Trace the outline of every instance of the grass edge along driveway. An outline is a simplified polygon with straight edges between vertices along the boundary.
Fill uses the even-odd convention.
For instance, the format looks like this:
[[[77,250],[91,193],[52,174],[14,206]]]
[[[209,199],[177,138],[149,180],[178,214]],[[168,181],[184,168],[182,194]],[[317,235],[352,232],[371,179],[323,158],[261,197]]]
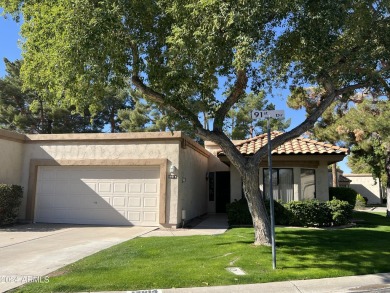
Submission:
[[[252,228],[237,228],[229,230],[224,234],[213,236],[163,237],[139,238],[120,244],[81,260],[50,275],[48,283],[36,283],[17,288],[14,292],[47,292],[108,291],[210,286],[256,283],[302,279],[307,279],[390,272],[388,243],[390,242],[390,220],[383,214],[376,214],[357,212],[353,217],[364,221],[352,228],[338,229],[318,229],[277,227],[276,232],[277,256],[277,270],[272,270],[271,247],[256,247],[252,245],[254,236]],[[241,268],[248,274],[244,276],[236,276],[225,269],[232,266]]]

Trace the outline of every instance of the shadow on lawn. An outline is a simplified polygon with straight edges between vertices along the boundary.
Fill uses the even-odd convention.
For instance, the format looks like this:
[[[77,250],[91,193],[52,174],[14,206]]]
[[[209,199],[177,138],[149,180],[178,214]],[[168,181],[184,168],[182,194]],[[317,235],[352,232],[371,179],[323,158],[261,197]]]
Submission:
[[[302,269],[309,268],[334,269],[350,271],[356,274],[362,274],[384,272],[390,272],[390,264],[388,261],[390,254],[388,247],[390,240],[390,231],[383,231],[354,228],[340,230],[307,230],[303,229],[290,231],[285,230],[277,234],[277,246],[282,259],[289,260],[283,268],[298,268]],[[294,265],[288,265],[289,262]]]
[[[357,224],[359,226],[377,227],[380,226],[390,226],[390,218],[387,218],[385,214],[379,214],[368,212],[359,212],[355,211],[353,215],[353,219]]]

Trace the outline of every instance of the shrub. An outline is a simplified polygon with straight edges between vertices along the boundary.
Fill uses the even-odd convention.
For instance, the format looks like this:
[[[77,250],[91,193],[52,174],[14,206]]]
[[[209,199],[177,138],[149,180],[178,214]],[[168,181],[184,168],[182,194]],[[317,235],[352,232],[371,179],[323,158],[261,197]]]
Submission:
[[[333,200],[329,201],[326,203],[331,213],[332,221],[334,226],[338,226],[347,224],[349,222],[352,217],[353,210],[353,206],[348,203],[349,202],[339,200],[335,198]]]
[[[331,200],[334,198],[344,201],[346,201],[353,206],[355,206],[357,193],[356,191],[350,188],[346,187],[330,187],[329,190],[329,200]]]
[[[318,200],[298,201],[282,204],[274,200],[275,222],[276,225],[307,226],[323,227],[326,226],[337,226],[347,224],[351,218],[353,207],[348,202],[339,200],[334,198],[332,201],[324,202],[319,202]],[[228,220],[229,225],[253,225],[247,202],[244,198],[238,201],[236,200],[227,206]],[[268,211],[269,211],[269,202],[268,199],[265,203]]]
[[[21,205],[23,193],[23,188],[20,186],[14,185],[0,184],[0,225],[11,224],[15,222],[17,218],[20,205]]]
[[[307,201],[295,201],[285,204],[286,209],[290,212],[290,225],[299,226],[320,226],[318,227],[326,226],[330,226],[332,222],[332,217],[331,212],[328,208],[326,204],[317,200],[309,200]]]
[[[290,221],[290,214],[289,212],[281,202],[274,200],[274,208],[275,224],[278,225],[289,225]],[[270,202],[268,199],[264,201],[267,209],[268,214],[270,217]]]
[[[356,198],[356,202],[354,208],[357,209],[362,209],[366,206],[366,202],[364,198],[361,194],[357,194]]]
[[[246,198],[242,198],[231,203],[227,205],[228,225],[253,225],[252,218],[250,214]],[[274,205],[275,225],[289,225],[289,213],[283,205],[279,201],[274,201]],[[265,204],[269,216],[270,205],[270,201],[266,199]]]
[[[228,224],[231,226],[234,225],[253,225],[252,219],[249,210],[247,202],[245,198],[243,198],[239,200],[233,200],[235,201],[227,205]]]

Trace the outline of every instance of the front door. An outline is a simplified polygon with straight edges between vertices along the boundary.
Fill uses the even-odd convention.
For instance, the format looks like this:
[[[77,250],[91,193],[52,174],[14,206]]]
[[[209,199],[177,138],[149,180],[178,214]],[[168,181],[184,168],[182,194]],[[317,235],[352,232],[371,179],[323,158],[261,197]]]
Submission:
[[[226,205],[231,202],[230,201],[230,172],[216,172],[216,193],[215,191],[216,199],[216,213],[226,213]]]

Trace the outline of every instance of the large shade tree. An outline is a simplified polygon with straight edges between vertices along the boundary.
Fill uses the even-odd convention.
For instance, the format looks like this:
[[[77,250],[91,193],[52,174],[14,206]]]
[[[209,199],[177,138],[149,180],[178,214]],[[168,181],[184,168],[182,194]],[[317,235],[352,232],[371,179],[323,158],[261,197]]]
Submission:
[[[355,172],[360,173],[366,171],[372,173],[373,177],[380,182],[386,182],[388,191],[388,202],[390,202],[390,145],[390,126],[389,122],[390,116],[390,104],[385,97],[375,94],[369,94],[364,101],[351,107],[336,121],[331,125],[328,129],[338,141],[342,141],[350,146],[353,155],[349,162],[352,166]],[[390,217],[390,205],[388,205],[387,213]]]
[[[252,120],[250,113],[254,110],[258,109],[265,110],[275,110],[275,105],[266,101],[264,92],[260,92],[259,94],[248,93],[235,104],[229,112],[225,121],[225,132],[232,140],[240,140],[262,134],[267,132],[267,120]],[[271,130],[283,131],[289,127],[292,119],[282,120],[271,119],[270,124]]]
[[[54,104],[50,104],[33,90],[25,88],[23,91],[23,83],[20,77],[20,71],[22,60],[17,60],[12,62],[5,58],[4,59],[6,70],[6,75],[0,79],[0,128],[7,129],[23,133],[37,133],[41,134],[56,133],[100,132],[104,126],[104,122],[100,119],[93,118],[90,112],[86,107],[83,111],[82,116],[79,112],[73,111],[76,109],[71,105],[64,105],[60,103]]]
[[[35,0],[31,1],[11,0],[0,0],[0,4],[5,10],[17,17],[21,12],[25,21],[22,27],[24,64],[21,72],[26,83],[42,94],[49,90],[59,99],[64,96],[80,105],[99,101],[101,89],[108,84],[122,84],[130,78],[132,87],[149,100],[165,108],[170,115],[190,122],[195,132],[202,138],[217,143],[242,176],[243,186],[255,228],[255,244],[270,244],[271,230],[259,184],[259,163],[267,156],[267,145],[251,157],[243,157],[223,131],[225,119],[230,109],[243,97],[245,92],[250,89],[257,93],[263,88],[278,80],[279,85],[289,81],[297,87],[309,84],[323,89],[318,97],[318,105],[305,121],[293,129],[275,138],[272,143],[274,148],[310,129],[321,115],[336,99],[364,87],[388,88],[390,34],[388,0],[370,1],[347,0],[342,2],[331,0],[316,1],[298,0],[291,1],[269,0],[141,0],[108,0],[104,1],[86,0]],[[204,127],[197,112],[192,111],[194,103],[201,104],[203,110],[212,121],[210,129]],[[84,100],[86,90],[95,92],[94,99]],[[218,96],[220,91],[230,93],[225,97]]]

